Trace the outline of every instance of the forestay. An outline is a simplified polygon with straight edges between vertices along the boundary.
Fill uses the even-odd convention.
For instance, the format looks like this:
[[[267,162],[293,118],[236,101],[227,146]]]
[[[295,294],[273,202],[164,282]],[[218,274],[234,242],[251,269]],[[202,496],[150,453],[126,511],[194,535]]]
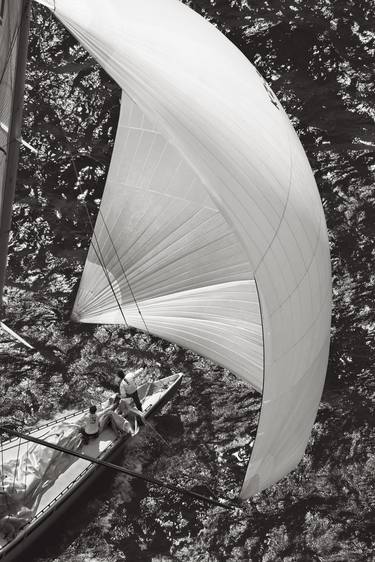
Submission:
[[[329,250],[324,215],[313,175],[299,140],[275,96],[246,58],[213,26],[177,0],[107,0],[104,6],[100,0],[60,0],[44,2],[123,89],[121,114],[113,156],[99,216],[73,314],[81,322],[123,323],[117,300],[128,323],[204,354],[226,367],[258,389],[263,389],[263,400],[257,436],[241,493],[244,499],[274,483],[296,466],[305,450],[322,392],[328,358],[331,299]]]

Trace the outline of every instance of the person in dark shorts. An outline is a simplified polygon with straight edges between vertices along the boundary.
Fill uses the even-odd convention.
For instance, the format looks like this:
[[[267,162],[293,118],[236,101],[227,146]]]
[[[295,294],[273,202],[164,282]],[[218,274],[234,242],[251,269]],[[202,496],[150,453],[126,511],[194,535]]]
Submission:
[[[125,374],[121,369],[117,373],[117,377],[120,381],[119,386],[119,390],[121,398],[133,398],[134,402],[137,409],[142,412],[143,411],[141,402],[139,398],[134,378],[144,370],[140,368],[133,371],[129,371]]]

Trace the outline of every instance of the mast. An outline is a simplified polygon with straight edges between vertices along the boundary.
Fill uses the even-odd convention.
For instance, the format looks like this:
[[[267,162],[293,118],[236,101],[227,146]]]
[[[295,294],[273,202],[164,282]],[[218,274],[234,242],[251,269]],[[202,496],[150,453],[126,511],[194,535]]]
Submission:
[[[0,218],[0,318],[3,314],[3,292],[5,283],[7,259],[9,236],[11,226],[12,210],[15,191],[19,154],[19,140],[21,131],[26,67],[28,41],[30,21],[30,12],[31,0],[21,0],[22,4],[21,13],[21,19],[18,37],[18,46],[15,73],[15,79],[12,103],[11,118],[9,129],[7,156],[7,164],[6,162],[3,196]]]

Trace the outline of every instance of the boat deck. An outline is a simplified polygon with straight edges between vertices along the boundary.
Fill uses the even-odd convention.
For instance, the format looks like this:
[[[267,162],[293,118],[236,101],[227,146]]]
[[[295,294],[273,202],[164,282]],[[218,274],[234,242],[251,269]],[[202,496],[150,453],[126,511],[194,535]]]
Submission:
[[[87,477],[97,469],[97,465],[86,460],[58,452],[48,447],[41,445],[37,445],[25,439],[21,439],[17,437],[3,443],[1,451],[1,465],[11,467],[17,478],[9,474],[8,480],[10,487],[16,481],[28,490],[35,490],[28,495],[21,488],[18,498],[18,503],[32,509],[33,515],[32,520],[20,529],[21,534],[28,534],[28,529],[36,525],[50,513],[71,493],[76,490]],[[117,437],[110,427],[105,427],[97,438],[90,440],[87,444],[83,444],[79,431],[89,410],[85,409],[71,413],[33,430],[29,433],[34,437],[55,443],[95,458],[105,459],[125,440],[129,438],[131,434],[123,434]],[[139,387],[138,393],[142,403],[144,413],[146,417],[157,407],[163,404],[173,390],[178,387],[182,374],[177,374]],[[9,537],[4,538],[0,533],[0,559],[2,559],[2,551],[8,549],[10,544],[14,540]]]

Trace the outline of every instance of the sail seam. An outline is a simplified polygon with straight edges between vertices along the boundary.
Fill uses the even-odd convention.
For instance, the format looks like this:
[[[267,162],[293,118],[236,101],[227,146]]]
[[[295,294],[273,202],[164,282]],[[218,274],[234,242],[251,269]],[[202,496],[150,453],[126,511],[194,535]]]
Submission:
[[[273,236],[261,258],[256,266],[254,270],[254,278],[258,270],[261,265],[273,244],[276,238],[283,223],[285,215],[288,205],[291,191],[293,174],[293,159],[292,154],[291,141],[290,137],[291,133],[288,128],[288,138],[289,154],[290,158],[289,161],[290,169],[287,195],[281,216],[280,217],[279,223],[275,231]]]

